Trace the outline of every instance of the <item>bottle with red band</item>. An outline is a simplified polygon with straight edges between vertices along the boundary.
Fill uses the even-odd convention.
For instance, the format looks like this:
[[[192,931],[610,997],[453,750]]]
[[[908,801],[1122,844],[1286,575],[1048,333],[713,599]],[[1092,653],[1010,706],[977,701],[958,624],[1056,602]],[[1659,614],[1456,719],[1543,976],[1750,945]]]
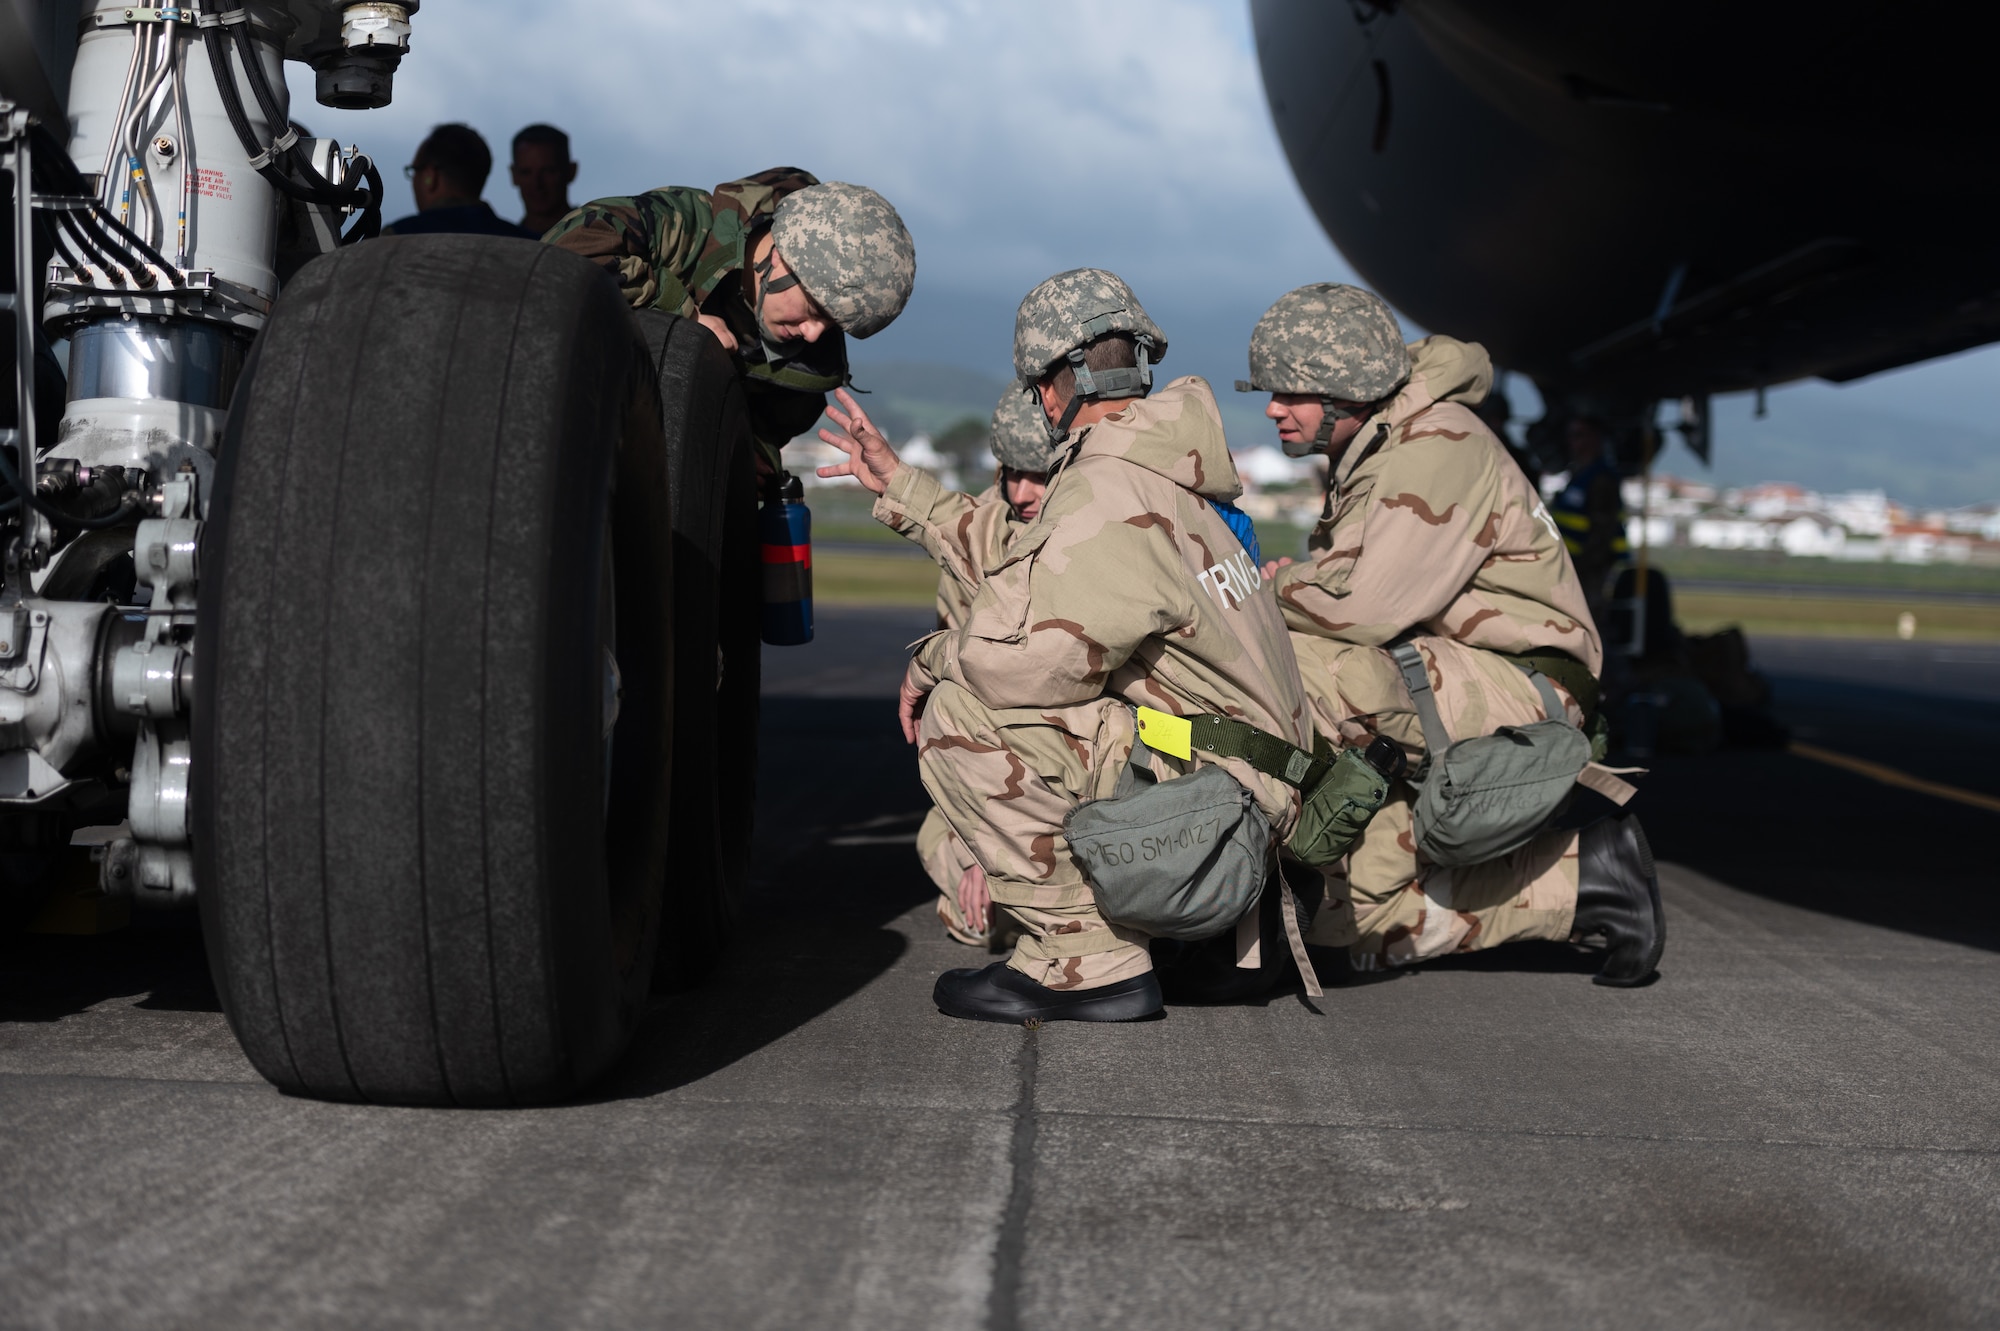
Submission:
[[[758,516],[763,578],[762,639],[771,645],[800,645],[813,640],[811,573],[810,512],[802,501],[803,489],[799,478],[786,474],[767,496]]]

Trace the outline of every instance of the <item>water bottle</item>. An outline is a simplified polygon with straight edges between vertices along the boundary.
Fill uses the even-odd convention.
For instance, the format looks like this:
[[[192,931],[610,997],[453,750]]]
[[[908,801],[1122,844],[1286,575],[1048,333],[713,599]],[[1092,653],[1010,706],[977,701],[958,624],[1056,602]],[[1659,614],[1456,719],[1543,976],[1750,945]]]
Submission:
[[[800,645],[813,640],[811,574],[810,513],[803,501],[803,486],[798,478],[786,473],[772,489],[759,511],[759,533],[763,571],[762,640],[771,645]]]

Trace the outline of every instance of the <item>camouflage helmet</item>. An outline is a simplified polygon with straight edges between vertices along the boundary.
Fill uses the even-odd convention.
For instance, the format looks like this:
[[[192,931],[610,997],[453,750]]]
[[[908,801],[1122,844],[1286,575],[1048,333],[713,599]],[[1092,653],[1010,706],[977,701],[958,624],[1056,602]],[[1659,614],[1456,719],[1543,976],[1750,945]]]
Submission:
[[[1003,392],[991,418],[991,451],[1003,467],[1022,472],[1045,473],[1053,467],[1054,451],[1051,447],[1046,416],[1033,388],[1016,381]]]
[[[1023,384],[1036,383],[1056,364],[1094,341],[1112,333],[1129,333],[1141,344],[1140,367],[1160,361],[1168,345],[1165,335],[1147,315],[1128,283],[1104,269],[1079,268],[1058,274],[1037,285],[1022,301],[1017,312],[1013,352],[1016,375]],[[1134,396],[1151,383],[1149,369],[1140,378],[1118,388],[1098,387],[1095,393],[1083,387],[1090,377],[1079,376],[1080,396]],[[1098,371],[1099,382],[1119,373]]]
[[[1311,395],[1355,403],[1373,403],[1389,397],[1408,379],[1412,367],[1400,327],[1384,301],[1372,293],[1350,285],[1318,283],[1287,292],[1263,314],[1253,330],[1249,347],[1250,379],[1236,381],[1237,390]]]
[[[842,182],[822,182],[791,193],[778,203],[772,222],[772,241],[793,276],[846,334],[865,339],[890,324],[904,309],[913,288],[916,267],[913,240],[899,215],[884,197],[869,188]],[[765,292],[775,292],[789,285],[782,277],[766,284]]]

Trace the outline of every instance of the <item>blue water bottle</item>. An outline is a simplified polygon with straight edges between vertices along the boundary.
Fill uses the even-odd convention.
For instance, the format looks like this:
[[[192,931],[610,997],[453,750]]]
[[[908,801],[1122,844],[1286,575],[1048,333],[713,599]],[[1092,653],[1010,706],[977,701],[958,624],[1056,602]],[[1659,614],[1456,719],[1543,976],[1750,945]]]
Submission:
[[[762,640],[770,645],[802,645],[813,639],[811,573],[810,514],[803,501],[803,489],[799,479],[786,473],[768,495],[758,514],[763,574]]]

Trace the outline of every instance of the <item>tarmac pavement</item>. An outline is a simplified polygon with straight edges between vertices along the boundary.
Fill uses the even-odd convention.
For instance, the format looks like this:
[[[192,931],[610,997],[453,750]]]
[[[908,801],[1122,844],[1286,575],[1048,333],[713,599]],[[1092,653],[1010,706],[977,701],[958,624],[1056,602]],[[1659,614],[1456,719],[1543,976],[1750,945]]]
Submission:
[[[1591,961],[1559,946],[1519,946],[1243,1008],[1174,1009],[1153,1023],[1025,1029],[946,1020],[928,1002],[938,971],[984,960],[944,938],[909,845],[925,801],[892,714],[903,645],[926,628],[922,613],[821,610],[818,643],[767,653],[755,928],[703,989],[658,1001],[635,1051],[588,1103],[524,1112],[425,1111],[326,1105],[279,1097],[243,1061],[216,1007],[196,933],[181,920],[92,939],[20,937],[0,942],[0,1327],[1397,1327],[1968,1327],[2000,1323],[2000,882],[1991,854],[2000,816],[1773,751],[1661,760],[1640,805],[1660,857],[1671,933],[1659,983],[1625,992],[1590,985]],[[1947,699],[1834,668],[1818,649],[1819,678],[1780,677],[1781,713],[1820,745],[1998,796],[1999,668]]]

